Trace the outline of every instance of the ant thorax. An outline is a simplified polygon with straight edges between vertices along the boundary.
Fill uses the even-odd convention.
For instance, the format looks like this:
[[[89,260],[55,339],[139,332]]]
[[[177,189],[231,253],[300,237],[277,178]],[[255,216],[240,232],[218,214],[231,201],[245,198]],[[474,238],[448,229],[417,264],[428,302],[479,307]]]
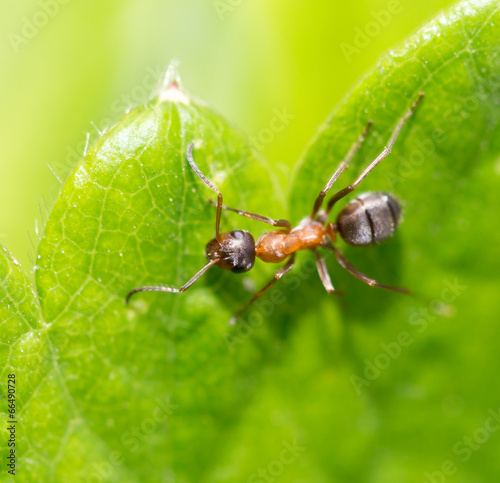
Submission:
[[[297,226],[290,232],[290,236],[294,236],[299,238],[301,243],[299,250],[312,249],[323,245],[326,237],[329,237],[329,233],[325,228],[322,223],[307,216],[301,220]]]
[[[277,263],[284,260],[293,253],[302,250],[317,248],[323,244],[326,233],[322,224],[306,216],[299,224],[299,225],[290,231],[279,230],[263,234],[258,240],[256,244],[256,256],[264,261],[272,263]]]

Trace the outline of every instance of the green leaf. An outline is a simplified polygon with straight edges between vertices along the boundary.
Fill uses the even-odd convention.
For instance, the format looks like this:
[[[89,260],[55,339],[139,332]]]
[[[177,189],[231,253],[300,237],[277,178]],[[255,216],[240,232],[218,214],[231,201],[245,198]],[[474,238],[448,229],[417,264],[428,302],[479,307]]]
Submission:
[[[330,301],[316,281],[300,319],[296,336],[314,342],[317,352],[324,352],[314,360],[301,344],[282,364],[295,377],[289,393],[304,395],[288,406],[297,427],[307,428],[307,450],[317,457],[324,479],[330,481],[439,481],[446,461],[452,462],[444,474],[445,481],[493,481],[500,467],[492,455],[499,452],[500,442],[490,431],[486,448],[482,426],[500,406],[500,391],[495,383],[498,365],[498,276],[497,272],[500,231],[491,214],[498,213],[500,131],[500,8],[497,1],[465,2],[435,20],[399,48],[387,54],[337,108],[308,149],[296,173],[290,196],[293,219],[310,213],[314,199],[370,119],[375,122],[365,144],[336,185],[338,191],[354,180],[385,146],[394,127],[422,90],[426,98],[402,130],[392,153],[362,183],[358,191],[383,190],[395,193],[404,202],[405,218],[394,238],[379,246],[366,248],[348,247],[340,240],[338,244],[353,265],[381,282],[410,287],[417,295],[412,299],[368,287],[345,272],[329,256],[329,266],[334,285],[346,293],[342,301]],[[291,363],[312,359],[306,371]],[[337,326],[341,320],[340,334],[325,326]],[[265,425],[259,416],[253,425]],[[463,438],[472,438],[473,450]]]
[[[206,200],[215,196],[193,173],[186,161],[187,144],[196,141],[195,162],[224,194],[227,205],[279,218],[288,216],[267,164],[253,153],[242,136],[216,114],[172,83],[148,104],[130,111],[96,143],[66,182],[50,216],[38,253],[36,281],[41,310],[26,278],[11,258],[0,252],[0,289],[2,297],[2,391],[5,395],[6,375],[15,372],[18,386],[18,481],[271,481],[424,481],[450,459],[462,481],[493,481],[498,472],[498,435],[491,434],[468,455],[463,438],[475,436],[500,403],[500,391],[496,385],[498,284],[495,267],[500,231],[492,220],[492,207],[497,207],[500,99],[499,8],[496,2],[465,2],[422,30],[399,50],[390,53],[335,111],[299,166],[290,197],[290,215],[294,223],[309,214],[315,197],[370,118],[374,120],[373,131],[338,185],[343,188],[383,147],[393,127],[422,89],[426,99],[404,128],[392,154],[363,182],[362,190],[391,190],[405,201],[405,220],[395,237],[381,246],[359,249],[339,245],[354,265],[383,282],[408,286],[419,294],[419,300],[367,287],[328,260],[334,284],[345,291],[345,298],[325,295],[309,254],[233,329],[226,324],[230,316],[277,268],[260,264],[249,274],[239,276],[213,268],[183,295],[144,293],[125,306],[123,297],[137,285],[158,284],[179,287],[206,263],[203,248],[214,232],[215,209]],[[248,228],[257,236],[269,228],[227,212],[223,219],[224,229]]]
[[[215,195],[205,187],[186,162],[187,143],[196,141],[195,157],[201,169],[224,192],[232,193],[225,200],[233,206],[257,206],[260,210],[272,203],[277,214],[283,211],[273,194],[266,166],[254,156],[245,141],[217,115],[181,91],[174,83],[149,103],[133,110],[98,141],[67,181],[49,219],[39,249],[36,279],[44,319],[54,358],[42,361],[38,370],[44,373],[33,395],[26,387],[21,396],[37,404],[37,410],[19,409],[27,435],[19,449],[20,477],[32,482],[43,475],[43,481],[77,481],[106,476],[111,481],[140,481],[176,478],[196,481],[213,460],[206,448],[224,445],[227,427],[237,420],[252,391],[259,354],[249,346],[242,361],[234,361],[226,337],[228,320],[247,292],[219,272],[207,275],[184,295],[142,294],[127,308],[124,296],[135,286],[146,284],[182,285],[206,263],[203,246],[214,234],[215,208],[206,201]],[[236,215],[222,219],[225,228],[243,225]],[[196,453],[198,465],[190,464]],[[229,296],[228,283],[235,289]]]
[[[24,446],[24,452],[29,459],[35,457],[37,443],[34,439],[30,450],[26,451],[27,436],[37,434],[36,424],[28,427],[24,422],[26,414],[35,415],[35,420],[42,414],[40,401],[35,395],[41,382],[47,375],[47,361],[51,360],[52,345],[47,333],[47,327],[41,321],[40,310],[36,296],[29,281],[17,261],[7,251],[4,246],[0,246],[0,312],[1,329],[0,334],[1,386],[2,404],[0,410],[0,417],[4,423],[1,429],[1,451],[4,464],[2,471],[2,479],[9,476],[8,471],[12,471],[11,475],[17,474],[19,462],[10,459],[12,449],[19,454],[20,448]],[[11,476],[13,482],[15,477]]]

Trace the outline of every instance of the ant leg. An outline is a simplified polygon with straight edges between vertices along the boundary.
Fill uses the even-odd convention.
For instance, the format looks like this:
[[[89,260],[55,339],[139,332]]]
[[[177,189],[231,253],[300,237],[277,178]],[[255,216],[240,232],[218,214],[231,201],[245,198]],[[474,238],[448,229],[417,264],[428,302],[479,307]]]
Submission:
[[[135,294],[139,292],[150,291],[162,292],[177,293],[181,293],[185,291],[192,285],[210,268],[216,263],[220,261],[219,259],[213,259],[200,270],[185,284],[179,289],[167,287],[159,286],[145,286],[136,288],[129,292],[126,297],[126,304],[128,304],[131,297]]]
[[[334,252],[338,262],[341,266],[354,276],[368,285],[383,288],[388,290],[405,294],[409,294],[411,290],[404,288],[396,287],[382,284],[370,278],[366,275],[353,267],[347,260],[341,252],[336,247],[332,246]]]
[[[280,269],[276,273],[273,279],[270,281],[260,290],[253,296],[249,302],[245,304],[242,308],[237,311],[234,316],[230,319],[229,324],[234,326],[237,320],[245,310],[264,294],[268,289],[272,287],[277,280],[281,279],[281,277],[291,270],[294,264],[295,253],[293,253],[287,263]]]
[[[345,169],[347,168],[349,163],[353,158],[355,154],[361,146],[373,123],[370,119],[362,133],[359,137],[358,140],[354,143],[346,156],[325,186],[316,199],[314,204],[313,209],[311,216],[312,220],[314,218],[321,207],[323,200],[330,189],[340,176]]]
[[[283,219],[275,220],[261,215],[232,208],[222,204],[222,209],[223,209],[235,212],[240,215],[245,217],[277,227],[282,227],[291,230],[291,223],[287,220]],[[213,201],[209,199],[209,203],[210,203],[216,206],[217,204]]]
[[[329,213],[335,203],[354,190],[369,173],[386,157],[390,154],[393,146],[407,120],[410,118],[420,103],[425,94],[420,91],[419,96],[406,113],[398,122],[391,136],[387,145],[377,157],[361,174],[354,182],[354,183],[336,193],[329,201],[326,209],[326,213]]]
[[[334,293],[335,290],[332,284],[331,279],[326,266],[325,260],[320,255],[316,249],[313,249],[314,254],[316,259],[317,270],[321,280],[325,288],[328,293]]]
[[[216,224],[216,238],[220,243],[220,222],[223,200],[222,194],[220,192],[201,172],[197,166],[194,160],[192,155],[194,147],[194,142],[191,142],[188,147],[187,152],[187,158],[189,163],[191,167],[204,183],[218,195],[217,207]]]

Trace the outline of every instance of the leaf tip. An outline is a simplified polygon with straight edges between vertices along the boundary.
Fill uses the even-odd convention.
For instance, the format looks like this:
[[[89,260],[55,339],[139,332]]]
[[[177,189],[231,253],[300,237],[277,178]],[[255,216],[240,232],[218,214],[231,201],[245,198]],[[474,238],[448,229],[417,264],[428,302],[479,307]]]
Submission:
[[[179,62],[176,60],[172,60],[166,72],[162,83],[158,92],[159,102],[163,102],[167,101],[174,102],[180,102],[185,104],[189,104],[189,97],[182,88],[180,76],[178,72],[178,68]]]

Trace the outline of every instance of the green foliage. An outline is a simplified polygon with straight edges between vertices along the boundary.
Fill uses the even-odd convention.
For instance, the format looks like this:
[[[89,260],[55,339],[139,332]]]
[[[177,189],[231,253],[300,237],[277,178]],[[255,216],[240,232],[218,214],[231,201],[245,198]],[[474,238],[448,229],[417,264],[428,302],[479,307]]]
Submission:
[[[258,481],[259,468],[282,481],[423,481],[427,472],[441,471],[444,460],[452,460],[456,481],[493,481],[498,472],[499,435],[490,432],[478,449],[466,452],[463,437],[474,436],[500,404],[500,390],[496,384],[497,352],[498,277],[494,270],[500,231],[492,222],[492,206],[497,206],[500,102],[499,7],[495,1],[465,2],[426,27],[400,49],[389,54],[341,104],[310,147],[298,169],[287,212],[267,166],[239,134],[219,116],[172,85],[152,101],[129,112],[95,144],[68,179],[54,207],[38,251],[36,286],[40,303],[16,262],[4,252],[0,255],[1,336],[2,381],[13,371],[17,377],[18,481]],[[196,139],[195,159],[204,173],[220,188],[228,205],[278,218],[290,214],[293,223],[309,213],[315,197],[369,119],[375,120],[372,134],[338,183],[342,188],[382,149],[393,127],[421,90],[426,98],[402,132],[393,153],[363,183],[363,189],[386,189],[405,199],[405,220],[396,237],[381,246],[359,249],[341,247],[356,266],[381,281],[415,288],[417,298],[404,297],[366,287],[328,259],[334,285],[347,293],[344,298],[325,295],[308,254],[236,328],[227,327],[228,318],[272,272],[273,267],[259,267],[243,277],[211,270],[184,295],[142,293],[127,308],[123,298],[133,286],[157,283],[179,287],[204,264],[203,246],[213,235],[214,207],[206,203],[213,195],[192,172],[185,159],[187,144]],[[256,236],[268,228],[229,213],[223,216],[224,229],[249,227]],[[2,462],[8,450],[2,446]]]

